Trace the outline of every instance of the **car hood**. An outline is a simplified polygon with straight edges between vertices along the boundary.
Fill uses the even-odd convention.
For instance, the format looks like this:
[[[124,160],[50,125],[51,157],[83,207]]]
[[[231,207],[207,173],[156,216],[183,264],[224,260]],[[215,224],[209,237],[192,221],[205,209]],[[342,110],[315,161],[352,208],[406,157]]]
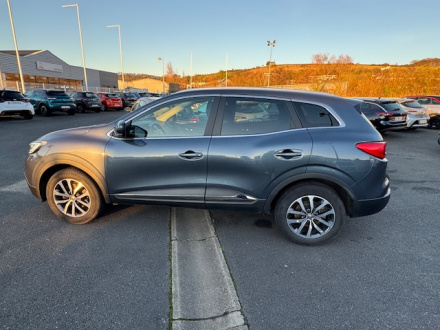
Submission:
[[[88,126],[73,128],[65,129],[49,133],[39,138],[38,140],[49,140],[72,136],[77,136],[85,135],[92,131],[100,130],[104,130],[104,135],[106,130],[109,130],[114,126],[110,124],[99,124],[101,125],[96,125]]]

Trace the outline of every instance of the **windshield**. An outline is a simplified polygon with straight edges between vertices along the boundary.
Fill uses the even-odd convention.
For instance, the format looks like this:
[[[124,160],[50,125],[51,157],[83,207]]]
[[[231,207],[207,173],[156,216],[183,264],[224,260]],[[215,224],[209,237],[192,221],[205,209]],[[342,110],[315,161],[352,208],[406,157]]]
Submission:
[[[98,97],[96,94],[92,93],[86,93],[86,97],[89,98],[93,99],[97,99]]]
[[[402,104],[407,107],[421,109],[423,109],[423,105],[422,107],[417,101],[409,101],[407,102],[403,102]]]
[[[68,95],[63,91],[47,91],[47,96],[56,97],[68,97]]]
[[[129,98],[136,98],[136,96],[134,94],[130,93],[126,93],[125,96]]]
[[[118,98],[118,95],[113,93],[109,94],[111,93],[105,95],[108,97],[114,98]]]
[[[396,102],[385,102],[380,104],[388,111],[404,111],[404,110],[401,105]]]

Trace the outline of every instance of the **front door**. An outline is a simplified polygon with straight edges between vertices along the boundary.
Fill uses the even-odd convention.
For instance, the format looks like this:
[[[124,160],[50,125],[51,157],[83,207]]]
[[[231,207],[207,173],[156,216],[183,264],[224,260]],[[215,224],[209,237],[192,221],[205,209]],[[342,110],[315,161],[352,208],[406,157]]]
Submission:
[[[201,104],[206,103],[211,107],[215,97],[182,98],[181,99],[161,104],[143,112],[138,110],[139,114],[129,119],[134,137],[121,139],[114,137],[110,140],[106,148],[106,172],[109,192],[116,201],[129,203],[138,202],[150,202],[174,204],[186,203],[204,205],[204,197],[206,185],[207,165],[207,154],[211,138],[208,126],[208,120],[197,115],[195,111]]]

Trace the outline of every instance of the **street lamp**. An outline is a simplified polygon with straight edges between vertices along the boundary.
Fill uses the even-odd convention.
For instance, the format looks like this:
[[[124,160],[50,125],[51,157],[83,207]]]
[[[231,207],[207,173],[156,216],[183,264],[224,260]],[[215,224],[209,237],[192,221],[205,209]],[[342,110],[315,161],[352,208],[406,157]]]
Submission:
[[[65,5],[61,6],[64,8],[69,7],[76,7],[77,13],[78,24],[80,41],[82,56],[83,67],[84,73],[84,79],[86,91],[88,91],[88,83],[86,69],[84,53],[83,44],[81,27],[79,11],[79,5],[77,4],[72,4],[70,5]]]
[[[163,73],[162,77],[163,83],[163,89],[162,94],[165,94],[165,80],[164,65],[164,59],[160,57],[159,57],[156,59],[163,62]]]
[[[119,43],[120,53],[121,63],[122,81],[123,88],[125,88],[124,68],[123,67],[123,56],[121,42],[121,37],[120,26],[119,24],[117,25],[111,25],[107,26],[107,28],[111,28],[116,27],[118,28],[119,38]]]
[[[267,44],[270,48],[270,55],[269,66],[268,83],[268,87],[270,86],[270,82],[271,66],[272,49],[274,46],[275,48],[276,40],[273,40],[273,42],[267,41]]]
[[[8,7],[11,26],[14,42],[17,60],[17,64],[18,66],[21,83],[22,89],[22,93],[25,93],[26,91],[24,86],[24,82],[21,65],[19,54],[18,47],[16,39],[15,30],[10,4],[9,0],[7,0],[7,3]]]

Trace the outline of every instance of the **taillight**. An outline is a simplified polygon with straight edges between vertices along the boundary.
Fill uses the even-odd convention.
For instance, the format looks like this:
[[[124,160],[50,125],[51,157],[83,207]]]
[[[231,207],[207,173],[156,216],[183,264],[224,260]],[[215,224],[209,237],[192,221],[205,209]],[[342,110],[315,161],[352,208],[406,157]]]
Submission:
[[[391,114],[392,116],[392,114],[385,112],[376,112],[377,115],[381,117],[389,117]]]
[[[195,118],[191,118],[190,121],[191,122],[196,122],[194,123],[199,122],[199,118],[197,117],[193,117]]]
[[[378,158],[383,159],[386,157],[386,142],[362,142],[356,144],[356,147],[362,151],[367,153],[368,154]]]

